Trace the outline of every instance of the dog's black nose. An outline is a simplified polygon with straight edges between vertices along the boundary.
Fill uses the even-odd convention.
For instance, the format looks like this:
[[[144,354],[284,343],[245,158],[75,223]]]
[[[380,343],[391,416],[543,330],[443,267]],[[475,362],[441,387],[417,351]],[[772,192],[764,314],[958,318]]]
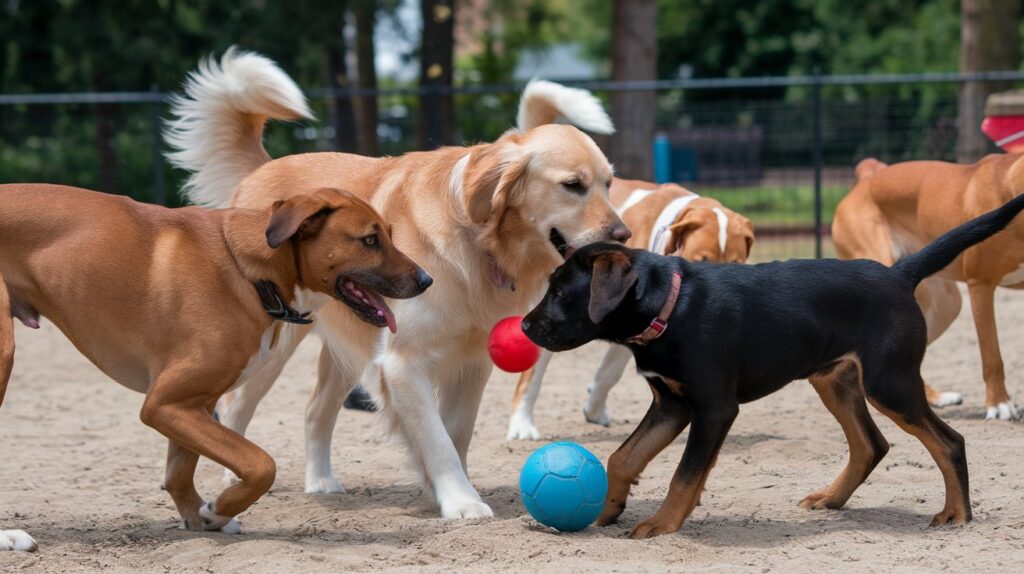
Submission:
[[[612,238],[617,241],[624,243],[631,238],[632,234],[631,230],[624,224],[620,224],[612,230]]]
[[[521,330],[525,333],[529,330],[530,326],[531,325],[529,320],[525,318],[521,321]]]
[[[417,284],[421,290],[425,290],[431,286],[433,282],[433,278],[425,271],[422,269],[418,269],[416,275]]]

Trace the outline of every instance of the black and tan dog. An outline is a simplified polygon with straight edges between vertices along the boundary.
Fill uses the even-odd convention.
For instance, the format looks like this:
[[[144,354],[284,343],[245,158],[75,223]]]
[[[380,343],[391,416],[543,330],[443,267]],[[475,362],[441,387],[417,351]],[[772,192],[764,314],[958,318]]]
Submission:
[[[655,397],[641,424],[608,461],[609,489],[599,525],[613,523],[624,509],[629,490],[649,461],[693,421],[684,454],[660,511],[633,529],[630,537],[641,538],[677,531],[694,507],[740,404],[768,395],[796,379],[808,378],[825,404],[841,424],[850,446],[849,465],[830,486],[803,499],[802,508],[841,508],[890,448],[868,413],[864,398],[924,444],[942,471],[946,492],[945,506],[931,524],[962,523],[971,519],[964,439],[935,415],[927,403],[920,368],[926,345],[926,326],[913,289],[925,278],[949,265],[960,252],[1003,229],[1024,206],[1024,196],[1018,196],[1002,207],[950,231],[919,252],[900,260],[891,268],[870,260],[795,260],[750,266],[691,262],[606,243],[582,248],[552,274],[545,298],[523,321],[523,330],[537,344],[554,351],[569,350],[597,338],[629,346]]]

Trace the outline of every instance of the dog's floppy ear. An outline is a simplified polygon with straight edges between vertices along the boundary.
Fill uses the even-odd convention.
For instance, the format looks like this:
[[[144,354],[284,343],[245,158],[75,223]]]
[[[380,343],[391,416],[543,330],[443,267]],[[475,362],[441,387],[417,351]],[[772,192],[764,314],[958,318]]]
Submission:
[[[615,309],[620,305],[632,286],[637,282],[638,277],[629,258],[624,252],[612,251],[598,254],[593,260],[589,307],[588,312],[590,320],[596,325],[602,321]]]
[[[522,204],[525,199],[527,172],[531,158],[513,141],[498,142],[473,150],[463,175],[463,193],[467,212],[474,223],[484,223],[493,212],[499,212],[509,207]]]
[[[751,250],[755,239],[753,226],[751,221],[745,217],[741,216],[738,216],[740,220],[740,224],[742,228],[742,236],[746,243],[746,258],[750,256]]]
[[[704,223],[698,211],[694,209],[688,209],[680,220],[670,225],[666,230],[670,235],[665,245],[665,249],[663,255],[670,255],[682,249],[689,235],[701,227]]]
[[[271,216],[266,231],[267,244],[275,249],[296,235],[305,236],[313,235],[320,230],[328,214],[338,209],[340,200],[346,196],[346,192],[327,188],[318,190],[311,194],[303,194],[274,202],[271,208]]]

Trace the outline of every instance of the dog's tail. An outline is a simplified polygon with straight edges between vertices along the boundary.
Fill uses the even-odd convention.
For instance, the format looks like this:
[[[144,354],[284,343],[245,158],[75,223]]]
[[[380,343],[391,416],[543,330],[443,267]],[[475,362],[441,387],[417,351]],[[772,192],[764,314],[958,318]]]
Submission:
[[[893,265],[893,269],[903,274],[911,280],[915,286],[922,280],[946,267],[965,250],[974,245],[981,242],[1005,228],[1024,207],[1024,193],[996,209],[969,221],[947,232],[918,252],[899,260]]]
[[[885,168],[888,167],[885,163],[873,157],[862,159],[855,167],[855,176],[858,183],[864,180]]]
[[[520,131],[526,131],[544,125],[554,123],[559,116],[578,128],[595,133],[604,134],[614,133],[615,129],[612,121],[605,110],[600,100],[587,90],[569,87],[548,81],[535,79],[528,83],[521,96],[517,120],[517,126]]]
[[[193,173],[183,187],[183,194],[191,203],[212,207],[227,207],[235,188],[245,177],[271,158],[262,145],[263,128],[267,119],[291,120],[314,118],[302,92],[289,76],[272,61],[260,55],[229,48],[218,63],[212,56],[200,62],[197,69],[188,75],[183,94],[174,96],[171,101],[173,117],[164,132],[164,139],[173,150],[166,156],[175,165]]]
[[[2,406],[6,390],[12,369],[15,350],[13,312],[9,293],[2,275],[0,275],[0,406]]]

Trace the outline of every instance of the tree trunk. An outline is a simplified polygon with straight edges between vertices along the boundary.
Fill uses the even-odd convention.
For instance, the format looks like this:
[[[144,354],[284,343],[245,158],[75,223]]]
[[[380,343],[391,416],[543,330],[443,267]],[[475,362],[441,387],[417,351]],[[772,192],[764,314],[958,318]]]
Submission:
[[[443,91],[451,88],[453,79],[454,12],[455,8],[453,0],[422,0],[423,31],[420,60],[421,64],[420,87],[429,90],[438,90],[421,96],[420,103],[418,129],[418,144],[420,149],[427,150],[452,143],[453,123],[452,95]]]
[[[655,80],[657,73],[657,0],[615,0],[613,14],[612,74],[615,81],[634,81]],[[655,124],[656,94],[652,91],[617,91],[612,93],[612,114],[617,131],[613,139],[611,157],[619,173],[628,178],[653,179],[653,141]]]
[[[374,30],[376,19],[376,3],[372,0],[357,0],[354,5],[356,32],[356,44],[358,87],[362,89],[377,89],[377,82],[375,63]],[[359,154],[377,157],[379,150],[377,129],[378,121],[378,104],[376,96],[363,96],[356,99],[356,122],[358,133]]]
[[[960,72],[969,72],[1004,70],[1016,70],[1020,62],[1020,41],[1019,26],[1021,10],[1021,0],[961,0],[961,31]],[[963,163],[975,162],[991,149],[991,145],[980,129],[986,99],[990,94],[1011,87],[1005,82],[965,82],[960,86],[958,122],[957,161]]]
[[[330,32],[327,43],[330,84],[335,90],[350,88],[352,84],[347,70],[347,48],[345,38],[345,10],[343,6],[333,8],[332,24],[329,28]],[[353,98],[349,95],[335,95],[333,99],[335,138],[335,150],[343,152],[357,152],[357,138],[353,107]]]

